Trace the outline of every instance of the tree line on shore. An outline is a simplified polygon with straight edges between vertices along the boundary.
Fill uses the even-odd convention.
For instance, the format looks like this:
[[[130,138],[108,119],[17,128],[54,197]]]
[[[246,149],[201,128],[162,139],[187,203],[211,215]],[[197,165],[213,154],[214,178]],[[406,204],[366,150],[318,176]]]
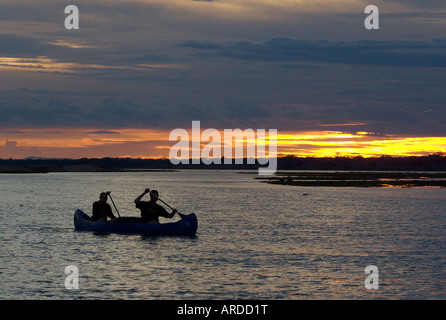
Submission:
[[[247,159],[243,159],[243,164],[236,164],[234,160],[229,164],[224,164],[223,158],[220,164],[213,164],[207,165],[203,163],[199,164],[185,164],[173,165],[168,158],[156,159],[126,158],[116,158],[106,157],[104,158],[60,159],[29,158],[25,159],[0,159],[0,172],[7,173],[46,172],[93,171],[100,172],[134,170],[156,170],[195,169],[215,169],[222,170],[226,169],[237,170],[257,170],[259,166],[257,162],[253,164],[247,164]],[[385,156],[366,158],[360,156],[350,157],[338,157],[328,158],[287,156],[277,157],[277,170],[350,170],[373,171],[446,171],[446,155],[441,153],[437,153],[426,156],[396,157]]]

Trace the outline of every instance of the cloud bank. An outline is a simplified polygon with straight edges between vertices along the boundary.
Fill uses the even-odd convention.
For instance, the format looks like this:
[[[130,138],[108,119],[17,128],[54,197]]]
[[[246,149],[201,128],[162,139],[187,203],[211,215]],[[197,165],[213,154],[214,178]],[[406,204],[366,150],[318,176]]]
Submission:
[[[200,120],[205,128],[272,128],[287,131],[334,130],[354,132],[361,131],[383,134],[445,136],[446,132],[446,72],[445,3],[441,1],[375,1],[381,12],[381,30],[368,32],[363,27],[365,1],[246,0],[182,1],[143,0],[77,1],[80,12],[80,30],[68,31],[63,26],[65,6],[58,1],[18,1],[4,0],[0,13],[0,127],[4,132],[30,128],[38,129],[79,128],[95,132],[111,132],[126,128],[160,129],[189,128],[192,120]],[[2,150],[20,148],[20,142],[0,132],[0,143],[7,140]]]

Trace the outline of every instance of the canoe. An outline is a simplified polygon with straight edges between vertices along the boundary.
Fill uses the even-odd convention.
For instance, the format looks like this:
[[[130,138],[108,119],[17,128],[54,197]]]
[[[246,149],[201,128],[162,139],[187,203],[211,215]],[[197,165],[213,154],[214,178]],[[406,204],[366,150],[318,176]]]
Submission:
[[[170,223],[152,224],[145,224],[141,223],[141,218],[131,217],[119,217],[115,223],[93,222],[90,217],[81,210],[77,209],[74,214],[74,225],[76,230],[110,233],[127,233],[132,234],[155,235],[182,236],[194,236],[198,226],[197,216],[193,213],[185,216],[185,217],[178,221]]]

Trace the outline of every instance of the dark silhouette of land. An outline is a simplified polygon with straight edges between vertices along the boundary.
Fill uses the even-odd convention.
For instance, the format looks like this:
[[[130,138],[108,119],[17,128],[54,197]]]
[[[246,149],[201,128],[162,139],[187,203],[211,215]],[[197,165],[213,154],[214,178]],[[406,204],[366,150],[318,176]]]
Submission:
[[[139,170],[173,170],[182,169],[257,170],[260,164],[250,164],[244,159],[243,164],[235,164],[234,160],[229,164],[215,164],[208,165],[202,164],[185,164],[173,165],[169,159],[146,159],[124,158],[93,158],[71,159],[44,159],[32,158],[30,159],[0,159],[0,173],[35,173],[58,172],[113,172]],[[446,155],[438,153],[427,156],[409,157],[395,157],[385,156],[370,158],[364,158],[359,156],[353,157],[318,158],[288,156],[277,158],[277,171],[292,170],[308,171],[313,170],[348,171],[446,171]]]
[[[272,184],[291,185],[295,186],[340,187],[435,187],[446,187],[446,172],[424,172],[402,171],[388,171],[384,172],[380,171],[315,171],[308,172],[302,171],[282,171],[273,176],[265,177],[257,176],[255,179]]]

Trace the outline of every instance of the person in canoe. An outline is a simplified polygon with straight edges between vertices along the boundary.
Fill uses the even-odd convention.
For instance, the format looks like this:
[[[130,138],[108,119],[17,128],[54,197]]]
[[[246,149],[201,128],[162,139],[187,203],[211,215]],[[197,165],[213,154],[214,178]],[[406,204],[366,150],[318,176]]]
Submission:
[[[110,191],[106,192],[102,192],[99,197],[99,200],[93,203],[92,216],[92,221],[103,222],[107,222],[107,218],[109,217],[110,218],[112,222],[116,222],[116,218],[112,212],[110,205],[107,202],[109,194],[110,196]]]
[[[163,207],[156,203],[158,199],[159,195],[158,190],[154,190],[150,191],[148,187],[144,192],[135,199],[134,202],[137,208],[141,210],[142,223],[146,223],[159,224],[159,218],[160,216],[171,219],[178,211],[174,208],[170,214],[163,208]],[[142,201],[141,199],[150,192],[150,201]]]

